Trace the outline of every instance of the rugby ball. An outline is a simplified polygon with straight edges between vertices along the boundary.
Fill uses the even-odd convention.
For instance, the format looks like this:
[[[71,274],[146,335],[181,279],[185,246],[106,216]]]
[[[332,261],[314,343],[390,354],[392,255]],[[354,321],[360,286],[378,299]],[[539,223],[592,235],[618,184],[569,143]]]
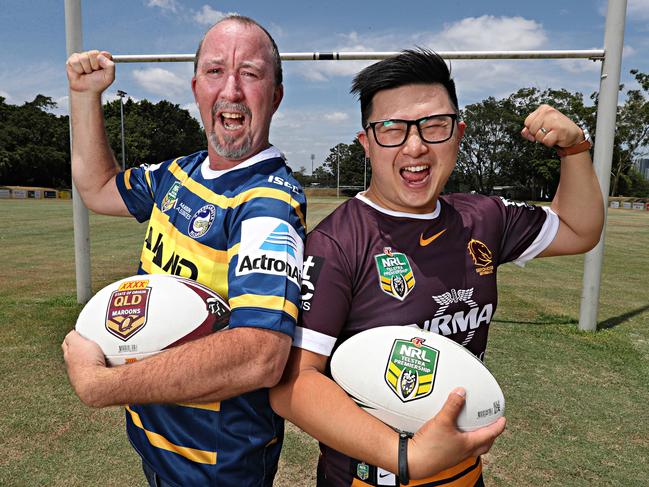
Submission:
[[[79,314],[75,328],[82,336],[96,342],[104,353],[108,365],[118,365],[135,361],[227,327],[230,313],[227,302],[213,290],[193,280],[165,274],[146,274],[129,277],[108,285],[94,295]]]
[[[453,341],[440,335],[409,326],[381,326],[357,334],[344,341],[333,354],[330,365],[332,377],[352,398],[359,406],[383,422],[400,431],[414,433],[428,420],[435,416],[445,403],[450,392],[459,385],[466,390],[466,401],[457,421],[457,428],[463,431],[470,431],[491,424],[503,415],[505,406],[504,396],[498,383],[484,364],[465,348]]]

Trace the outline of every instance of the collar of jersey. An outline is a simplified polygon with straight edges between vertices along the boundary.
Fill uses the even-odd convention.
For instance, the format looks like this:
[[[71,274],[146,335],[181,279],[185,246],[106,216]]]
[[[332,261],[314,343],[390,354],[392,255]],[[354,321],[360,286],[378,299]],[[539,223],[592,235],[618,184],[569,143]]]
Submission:
[[[248,159],[231,168],[223,170],[214,170],[210,168],[209,156],[206,157],[201,166],[201,172],[204,179],[215,179],[229,172],[244,168],[269,159],[276,158],[280,158],[285,159],[285,158],[281,151],[273,146],[270,147],[260,152]]]
[[[364,203],[378,211],[384,214],[396,217],[426,220],[431,220],[436,218],[439,216],[441,209],[441,205],[438,198],[434,212],[424,214],[414,213],[400,212],[386,209],[378,205],[370,200],[365,196],[365,192],[360,192],[355,197]]]

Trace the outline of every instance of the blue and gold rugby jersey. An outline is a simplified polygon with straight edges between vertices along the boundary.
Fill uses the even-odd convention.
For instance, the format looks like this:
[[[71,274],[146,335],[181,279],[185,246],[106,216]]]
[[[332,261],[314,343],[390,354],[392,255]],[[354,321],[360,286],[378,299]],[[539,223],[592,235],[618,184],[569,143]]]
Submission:
[[[293,336],[298,312],[305,228],[306,205],[305,196],[278,150],[272,147],[231,169],[223,171],[210,170],[206,150],[153,166],[129,169],[117,177],[117,186],[129,210],[141,222],[149,220],[138,273],[167,273],[194,279],[212,288],[228,299],[231,308],[230,327],[249,326],[275,330]],[[126,409],[127,431],[132,444],[145,461],[166,481],[178,485],[271,486],[275,474],[283,437],[283,421],[270,407],[267,389],[260,389],[231,399],[211,404],[194,404],[129,405]]]

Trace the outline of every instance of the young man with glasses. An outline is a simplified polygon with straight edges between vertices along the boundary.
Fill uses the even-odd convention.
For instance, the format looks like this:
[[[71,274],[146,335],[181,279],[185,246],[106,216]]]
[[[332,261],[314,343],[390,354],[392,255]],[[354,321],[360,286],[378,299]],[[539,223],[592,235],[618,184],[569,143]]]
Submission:
[[[488,451],[505,426],[504,418],[487,427],[467,434],[456,430],[456,419],[464,404],[464,390],[458,389],[451,393],[442,411],[425,425],[409,440],[360,409],[328,375],[328,359],[339,344],[358,332],[381,325],[413,325],[445,335],[484,359],[488,328],[497,303],[496,270],[499,264],[513,261],[521,264],[535,257],[585,252],[597,243],[603,226],[603,204],[588,150],[591,141],[576,124],[550,106],[542,106],[527,118],[521,135],[557,149],[561,158],[561,183],[550,209],[479,195],[460,194],[440,195],[455,165],[465,123],[457,120],[458,106],[454,83],[444,61],[431,51],[407,51],[366,68],[355,78],[352,91],[360,96],[363,131],[357,135],[372,163],[372,179],[369,189],[339,207],[309,234],[305,251],[301,316],[287,369],[280,385],[271,391],[272,408],[322,442],[318,471],[318,486],[397,486],[419,478],[412,485],[483,486],[480,455]],[[397,256],[400,266],[387,279],[378,259],[387,254]]]

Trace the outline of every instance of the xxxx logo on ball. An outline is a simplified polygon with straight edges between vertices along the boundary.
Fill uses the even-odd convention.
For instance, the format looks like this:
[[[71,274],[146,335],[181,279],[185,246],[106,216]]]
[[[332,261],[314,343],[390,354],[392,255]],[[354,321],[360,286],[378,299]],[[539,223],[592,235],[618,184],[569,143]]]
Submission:
[[[110,333],[124,341],[129,339],[145,326],[147,319],[148,304],[150,295],[151,288],[147,287],[149,280],[136,280],[123,282],[117,290],[112,293],[107,310],[106,319],[106,328]]]
[[[415,280],[413,272],[406,254],[394,252],[389,248],[386,247],[383,254],[374,255],[379,276],[380,286],[382,291],[391,296],[403,301],[415,285]]]
[[[425,397],[432,393],[439,352],[435,349],[424,344],[425,339],[416,337],[409,340],[395,340],[390,354],[390,358],[385,371],[385,379],[388,386],[403,402],[407,402]]]

